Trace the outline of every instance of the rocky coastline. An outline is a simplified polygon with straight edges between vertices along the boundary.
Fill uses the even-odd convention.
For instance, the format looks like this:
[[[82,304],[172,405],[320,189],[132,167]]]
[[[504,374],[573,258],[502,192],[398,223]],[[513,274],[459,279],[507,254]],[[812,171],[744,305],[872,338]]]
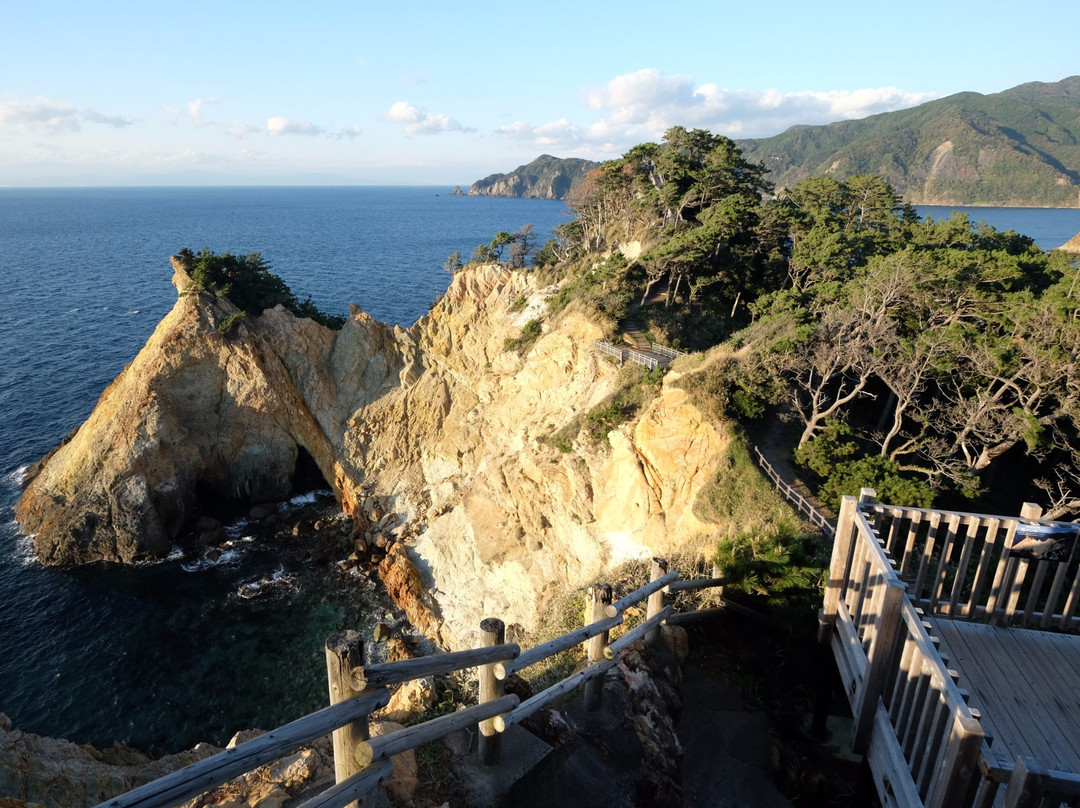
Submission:
[[[619,368],[591,349],[600,329],[568,311],[525,352],[507,348],[529,320],[542,319],[556,286],[539,288],[535,274],[485,265],[458,274],[443,299],[409,330],[379,324],[354,306],[344,327],[336,332],[277,308],[245,319],[228,335],[218,325],[236,311],[227,299],[188,291],[192,280],[174,260],[177,302],[136,358],[103,394],[88,421],[31,470],[16,515],[44,564],[132,561],[162,556],[181,532],[207,513],[206,501],[245,498],[255,504],[287,496],[304,464],[317,470],[351,521],[349,540],[357,560],[372,553],[392,595],[416,627],[450,649],[471,644],[481,618],[497,614],[526,630],[534,625],[555,580],[574,587],[612,564],[701,542],[717,529],[694,515],[695,495],[712,475],[727,436],[690,404],[686,392],[668,383],[642,416],[612,432],[600,445],[581,442],[566,454],[543,440],[611,392]]]

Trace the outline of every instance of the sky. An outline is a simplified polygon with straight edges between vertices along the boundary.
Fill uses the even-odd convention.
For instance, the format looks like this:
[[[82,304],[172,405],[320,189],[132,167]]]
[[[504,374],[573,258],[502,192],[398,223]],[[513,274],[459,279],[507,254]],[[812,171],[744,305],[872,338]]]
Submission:
[[[1080,61],[1067,33],[1080,29],[1080,4],[1072,0],[940,0],[899,5],[841,0],[607,2],[548,0],[544,3],[395,1],[211,2],[0,0],[0,186],[259,185],[467,185],[491,173],[510,171],[542,154],[602,160],[619,156],[636,143],[660,140],[669,126],[699,127],[734,138],[770,136],[797,124],[820,124],[903,108],[960,91],[995,93],[1029,81],[1051,82],[1080,73]]]

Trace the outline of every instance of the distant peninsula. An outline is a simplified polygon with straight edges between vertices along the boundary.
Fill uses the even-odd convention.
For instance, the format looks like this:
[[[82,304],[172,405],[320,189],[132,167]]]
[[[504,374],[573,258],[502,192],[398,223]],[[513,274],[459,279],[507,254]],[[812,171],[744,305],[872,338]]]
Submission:
[[[560,200],[565,199],[572,189],[582,182],[587,172],[598,167],[600,163],[579,158],[558,158],[545,154],[509,173],[492,174],[473,183],[469,190],[469,195],[533,198]]]
[[[764,164],[777,190],[794,187],[800,180],[813,176],[830,176],[840,181],[857,174],[875,174],[884,177],[911,204],[1061,207],[1080,207],[1080,75],[1052,83],[1030,82],[996,94],[959,93],[911,108],[822,126],[796,126],[774,137],[736,141],[747,159]]]

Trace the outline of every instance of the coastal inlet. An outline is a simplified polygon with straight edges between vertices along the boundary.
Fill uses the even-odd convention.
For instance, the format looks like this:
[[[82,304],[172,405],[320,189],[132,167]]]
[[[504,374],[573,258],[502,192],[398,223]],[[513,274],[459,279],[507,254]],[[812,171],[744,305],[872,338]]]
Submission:
[[[345,627],[369,632],[381,620],[395,625],[377,579],[339,561],[348,555],[350,520],[343,519],[329,492],[311,493],[282,504],[282,511],[261,523],[243,518],[226,525],[220,545],[174,550],[165,561],[131,567],[104,564],[68,569],[45,568],[33,562],[29,541],[12,537],[14,525],[5,520],[5,540],[18,541],[19,553],[0,564],[0,572],[12,593],[0,615],[0,635],[5,639],[0,672],[0,708],[22,730],[106,747],[116,740],[155,754],[179,751],[204,741],[223,746],[238,729],[276,726],[326,705],[324,638]]]

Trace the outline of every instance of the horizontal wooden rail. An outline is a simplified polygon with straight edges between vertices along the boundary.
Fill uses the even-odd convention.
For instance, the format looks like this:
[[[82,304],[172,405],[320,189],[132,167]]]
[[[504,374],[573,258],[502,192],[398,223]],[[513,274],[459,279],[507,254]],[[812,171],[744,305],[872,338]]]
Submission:
[[[391,695],[388,690],[377,690],[323,709],[172,773],[101,804],[97,808],[168,808],[279,758],[331,732],[388,704]]]
[[[834,537],[836,530],[829,519],[819,511],[792,486],[782,478],[764,456],[758,447],[754,446],[753,448],[760,466],[780,493],[812,524],[829,537]]]
[[[644,600],[654,593],[678,581],[678,571],[673,570],[659,578],[650,582],[606,607],[606,612],[609,618],[620,614],[628,608]]]
[[[497,662],[494,667],[494,672],[497,679],[504,680],[511,675],[529,666],[544,660],[551,656],[579,645],[583,642],[621,624],[625,618],[620,614],[590,624],[523,652],[514,659],[506,662]]]
[[[1080,541],[1077,524],[1040,520],[1035,505],[1019,518],[887,506],[870,503],[859,506],[886,550],[895,561],[915,604],[930,613],[953,616],[976,622],[1080,633]]]
[[[605,659],[587,667],[526,700],[509,713],[495,717],[495,728],[501,732],[518,723],[549,704],[570,693],[590,680],[601,675],[615,665],[616,659]]]
[[[389,776],[393,770],[393,763],[388,760],[382,760],[365,768],[355,775],[312,798],[303,803],[299,808],[343,808],[371,791],[382,780]]]
[[[606,659],[614,659],[618,654],[638,640],[643,639],[648,632],[662,623],[674,613],[672,605],[667,605],[660,612],[644,621],[611,643],[603,649],[603,654]]]
[[[721,587],[725,585],[726,580],[720,576],[715,578],[694,579],[682,580],[672,583],[669,587],[669,591],[675,592],[680,591],[690,591],[708,588]]]
[[[452,713],[358,744],[356,750],[356,758],[364,766],[416,747],[442,738],[456,731],[515,709],[519,704],[519,696],[511,694],[495,700]]]
[[[352,669],[352,686],[359,691],[413,680],[427,676],[442,675],[484,664],[498,663],[516,659],[521,653],[518,644],[501,644],[493,646],[377,664]]]

